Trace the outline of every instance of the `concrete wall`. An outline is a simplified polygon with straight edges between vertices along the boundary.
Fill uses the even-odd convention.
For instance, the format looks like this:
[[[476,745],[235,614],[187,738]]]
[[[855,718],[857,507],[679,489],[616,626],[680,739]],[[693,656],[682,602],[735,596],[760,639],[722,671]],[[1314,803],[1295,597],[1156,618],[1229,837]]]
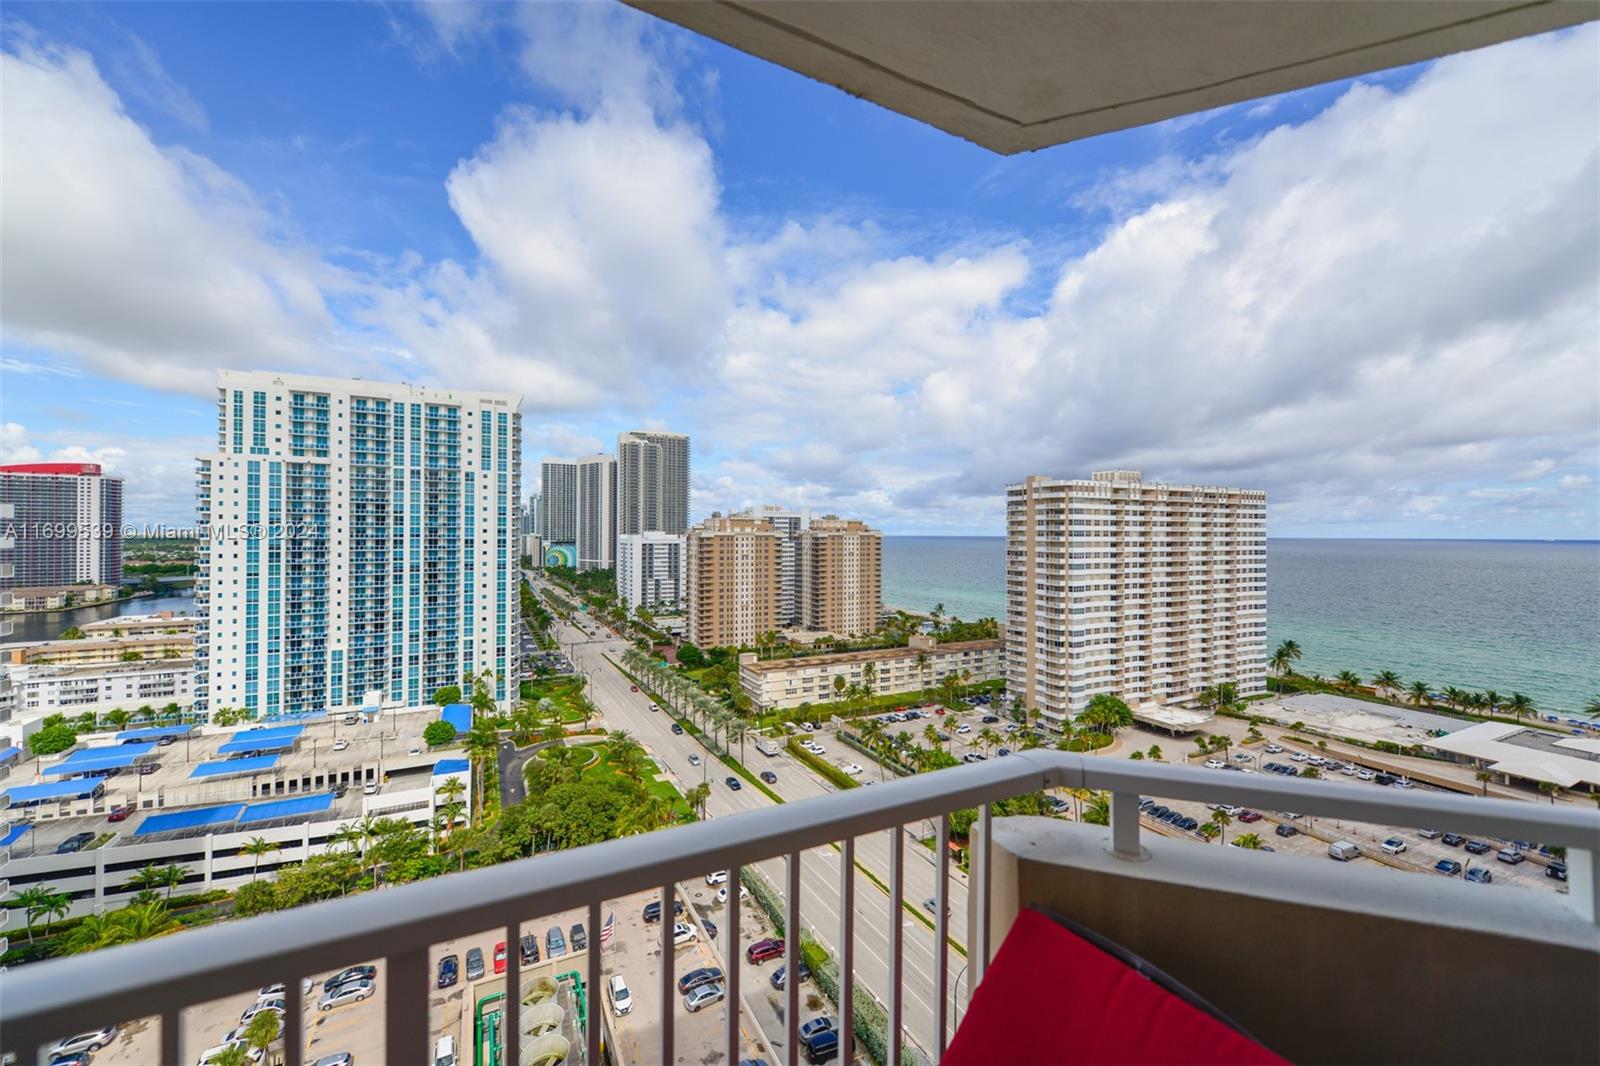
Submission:
[[[1066,916],[1137,953],[1188,986],[1273,1050],[1296,1062],[1371,1063],[1600,1062],[1600,928],[1568,908],[1563,897],[1305,858],[1141,836],[1148,858],[1130,862],[1110,855],[1109,829],[1044,818],[996,819],[991,942],[998,947],[1020,907],[1034,906]]]

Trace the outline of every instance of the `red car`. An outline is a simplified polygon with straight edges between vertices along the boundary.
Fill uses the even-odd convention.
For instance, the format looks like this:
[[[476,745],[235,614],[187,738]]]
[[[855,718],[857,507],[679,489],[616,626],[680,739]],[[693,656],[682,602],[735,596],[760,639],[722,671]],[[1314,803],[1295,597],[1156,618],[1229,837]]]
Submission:
[[[119,805],[111,808],[108,814],[108,822],[118,822],[128,819],[133,809],[127,805]]]
[[[637,685],[630,686],[630,691],[638,693],[639,689]]]
[[[495,945],[493,960],[493,971],[496,975],[505,973],[507,962],[507,946],[506,942],[502,941]]]
[[[1244,810],[1238,817],[1239,821],[1249,823],[1261,820],[1262,816],[1261,814],[1252,810]]]
[[[769,939],[759,940],[749,946],[746,953],[748,962],[758,965],[768,960],[783,957],[785,950],[785,942],[781,939]]]

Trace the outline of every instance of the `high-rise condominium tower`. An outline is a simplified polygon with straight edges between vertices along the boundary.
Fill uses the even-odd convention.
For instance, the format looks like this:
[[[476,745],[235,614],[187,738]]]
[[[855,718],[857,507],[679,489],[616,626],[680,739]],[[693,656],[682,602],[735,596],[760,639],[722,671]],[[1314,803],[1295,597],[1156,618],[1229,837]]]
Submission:
[[[686,600],[688,640],[703,647],[752,645],[759,633],[777,629],[778,565],[781,536],[766,520],[742,515],[726,516],[715,515],[687,532]]]
[[[799,602],[803,627],[847,637],[876,630],[881,613],[882,534],[858,520],[829,515],[811,521],[808,528],[798,535]]]
[[[616,578],[618,596],[630,611],[643,607],[655,611],[672,611],[681,607],[683,596],[685,560],[685,536],[652,531],[644,533],[620,535],[617,539]]]
[[[1241,696],[1264,690],[1266,593],[1265,492],[1233,488],[1147,484],[1137,471],[1105,471],[1086,481],[1031,477],[1007,489],[1007,613],[1006,646],[1008,688],[1055,723],[1083,709],[1093,695],[1114,692],[1131,705],[1182,701],[1218,683],[1232,683]]]
[[[765,505],[748,512],[751,516],[768,521],[781,536],[778,567],[779,571],[778,626],[783,627],[798,627],[802,625],[800,594],[801,583],[799,565],[800,536],[810,526],[811,516],[810,508],[788,509],[774,505]]]
[[[377,698],[403,705],[425,704],[437,689],[488,671],[498,700],[516,692],[519,619],[517,517],[520,494],[520,399],[517,394],[427,388],[353,380],[223,371],[219,382],[217,451],[199,459],[198,509],[203,531],[198,559],[195,706],[200,711],[243,706],[267,715],[369,704]]]
[[[546,545],[575,544],[577,537],[577,463],[568,460],[546,459],[541,462],[541,490],[535,531]]]
[[[10,504],[10,514],[0,535],[14,537],[15,544],[6,561],[12,565],[7,576],[0,576],[0,588],[58,587],[78,584],[117,585],[121,582],[123,558],[122,521],[123,482],[120,477],[105,475],[97,463],[41,462],[0,466],[0,505]]]
[[[651,431],[631,431],[620,434],[617,441],[617,534],[623,535],[655,531],[682,535],[688,527],[690,443],[688,435]]]
[[[577,515],[576,546],[578,570],[611,569],[614,565],[616,529],[616,492],[617,462],[612,456],[602,454],[577,459]]]

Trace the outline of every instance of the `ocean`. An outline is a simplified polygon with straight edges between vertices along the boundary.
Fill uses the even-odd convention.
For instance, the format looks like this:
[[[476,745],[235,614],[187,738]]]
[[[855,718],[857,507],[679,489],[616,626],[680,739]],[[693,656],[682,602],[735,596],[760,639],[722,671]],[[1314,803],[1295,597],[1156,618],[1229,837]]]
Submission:
[[[1268,651],[1283,639],[1295,639],[1304,651],[1298,670],[1330,676],[1348,668],[1367,678],[1386,668],[1433,686],[1526,693],[1541,712],[1575,714],[1600,692],[1600,542],[1272,539],[1268,543]],[[884,601],[892,607],[924,612],[941,602],[947,612],[964,618],[1005,617],[1003,537],[889,537],[884,542]]]

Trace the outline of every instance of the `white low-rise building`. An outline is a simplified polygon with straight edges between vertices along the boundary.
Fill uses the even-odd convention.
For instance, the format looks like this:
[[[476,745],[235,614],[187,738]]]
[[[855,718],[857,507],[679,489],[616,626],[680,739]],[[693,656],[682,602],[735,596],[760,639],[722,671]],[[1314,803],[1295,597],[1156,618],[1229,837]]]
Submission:
[[[867,685],[874,694],[912,693],[934,687],[953,672],[966,685],[1003,678],[1002,642],[998,639],[937,644],[930,636],[912,636],[908,646],[760,661],[754,652],[740,655],[740,682],[756,710],[797,707],[803,703],[819,704],[839,698],[835,679],[842,679],[845,686]]]
[[[33,722],[58,713],[73,717],[89,712],[99,715],[119,708],[134,712],[143,705],[158,708],[174,703],[185,709],[192,701],[194,658],[185,657],[96,664],[25,663],[8,668],[14,692],[14,713],[16,722]]]

